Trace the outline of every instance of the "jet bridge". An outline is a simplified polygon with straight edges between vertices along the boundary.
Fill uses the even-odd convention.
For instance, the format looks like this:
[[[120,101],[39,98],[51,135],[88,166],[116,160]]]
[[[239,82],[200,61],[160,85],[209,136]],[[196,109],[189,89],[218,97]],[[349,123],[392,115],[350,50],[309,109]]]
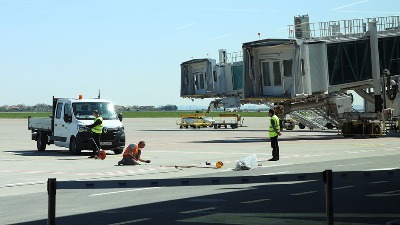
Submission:
[[[281,112],[285,114],[298,110],[311,109],[317,109],[321,116],[325,115],[338,125],[342,124],[341,118],[336,114],[352,114],[352,108],[347,106],[352,103],[352,96],[345,94],[349,90],[354,90],[371,103],[366,107],[373,112],[380,112],[389,106],[395,109],[394,116],[400,117],[400,106],[399,97],[395,95],[399,92],[400,56],[400,17],[396,16],[324,22],[316,23],[309,23],[308,16],[297,16],[293,26],[289,26],[289,39],[266,39],[243,43],[243,61],[228,62],[226,52],[220,50],[220,61],[216,65],[215,60],[207,59],[192,60],[181,64],[181,97],[198,98],[239,98],[241,103],[258,102],[280,105],[285,109]],[[385,74],[386,70],[391,72],[392,76]],[[359,112],[356,118],[363,118]],[[213,102],[218,105],[220,100]]]

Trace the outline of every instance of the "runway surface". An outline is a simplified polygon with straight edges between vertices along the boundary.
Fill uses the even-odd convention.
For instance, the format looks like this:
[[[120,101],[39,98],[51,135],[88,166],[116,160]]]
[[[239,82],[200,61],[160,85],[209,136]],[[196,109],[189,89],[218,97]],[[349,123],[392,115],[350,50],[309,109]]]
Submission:
[[[335,224],[382,224],[400,218],[400,208],[394,206],[400,202],[399,166],[400,158],[399,138],[389,137],[362,139],[345,139],[334,130],[304,130],[284,131],[280,139],[281,161],[273,162],[266,161],[272,156],[267,132],[268,118],[245,118],[243,127],[236,129],[190,128],[181,130],[176,124],[176,119],[163,118],[159,119],[123,119],[128,144],[145,140],[146,144],[142,158],[151,159],[153,163],[136,166],[116,166],[121,157],[109,151],[106,160],[88,159],[89,150],[78,156],[70,154],[68,150],[51,145],[43,152],[38,152],[34,141],[30,140],[30,133],[27,129],[27,120],[17,119],[0,119],[0,126],[0,211],[6,213],[0,219],[0,224],[46,224],[47,212],[47,200],[46,183],[48,178],[55,178],[60,182],[85,181],[89,182],[106,181],[110,184],[121,181],[135,181],[164,182],[168,185],[155,185],[147,187],[63,189],[57,190],[57,224],[282,224],[325,224],[324,184],[321,179],[321,171],[331,168],[335,173]],[[257,155],[259,167],[248,171],[232,171],[238,160],[252,153]],[[252,183],[252,177],[264,177],[268,180],[262,183]],[[181,179],[199,179],[199,185],[192,185]],[[219,160],[225,164],[221,169],[211,168]],[[232,176],[240,181],[236,184],[225,184]],[[34,210],[25,210],[21,214],[21,208]]]

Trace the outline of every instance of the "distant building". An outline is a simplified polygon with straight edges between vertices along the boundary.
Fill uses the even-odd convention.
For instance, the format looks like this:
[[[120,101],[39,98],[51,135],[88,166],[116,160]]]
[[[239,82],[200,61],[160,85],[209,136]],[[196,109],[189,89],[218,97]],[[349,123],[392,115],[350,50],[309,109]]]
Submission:
[[[164,105],[166,106],[162,106],[161,109],[161,110],[168,111],[177,111],[178,109],[179,108],[175,105]]]

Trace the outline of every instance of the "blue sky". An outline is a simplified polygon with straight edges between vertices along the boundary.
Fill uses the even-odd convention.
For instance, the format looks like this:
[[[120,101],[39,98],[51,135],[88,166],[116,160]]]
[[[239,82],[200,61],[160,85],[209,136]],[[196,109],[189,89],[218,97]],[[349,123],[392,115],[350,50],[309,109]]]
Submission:
[[[51,97],[77,97],[80,93],[87,97],[96,97],[100,88],[103,98],[111,99],[117,105],[207,105],[210,100],[190,100],[180,98],[180,63],[191,59],[208,57],[218,59],[218,49],[224,48],[229,52],[240,52],[242,43],[257,40],[259,31],[262,38],[288,38],[287,25],[293,24],[293,16],[308,14],[311,22],[400,15],[400,0],[341,0],[331,1],[311,0],[307,1],[227,0],[205,0],[199,1],[177,0],[164,1],[104,0],[0,0],[0,72],[1,78],[0,105],[51,103]]]

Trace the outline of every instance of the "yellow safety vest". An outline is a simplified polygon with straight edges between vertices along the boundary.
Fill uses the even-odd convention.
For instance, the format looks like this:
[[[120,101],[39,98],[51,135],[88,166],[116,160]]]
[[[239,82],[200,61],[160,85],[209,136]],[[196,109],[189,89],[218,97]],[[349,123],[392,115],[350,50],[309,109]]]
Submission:
[[[103,125],[101,122],[101,124],[96,126],[91,129],[92,132],[95,133],[101,134],[103,129]],[[98,120],[104,121],[102,120],[104,119],[100,116],[94,119],[94,123]]]
[[[277,131],[280,131],[280,125],[279,118],[275,115],[274,114],[271,118],[270,124],[269,127],[269,137],[273,137],[278,136],[278,133],[274,130],[272,125],[272,121],[274,121],[275,125]]]

